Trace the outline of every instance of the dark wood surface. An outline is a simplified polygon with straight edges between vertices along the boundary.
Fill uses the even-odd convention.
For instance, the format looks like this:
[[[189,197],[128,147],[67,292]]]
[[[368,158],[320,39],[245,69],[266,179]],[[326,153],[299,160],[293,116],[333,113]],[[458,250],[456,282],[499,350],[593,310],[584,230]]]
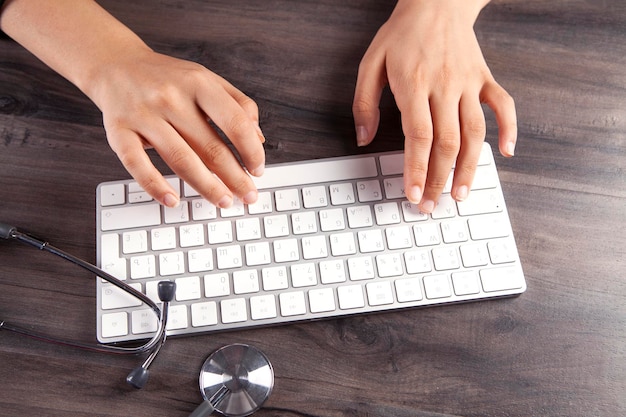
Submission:
[[[187,416],[201,400],[198,385],[198,369],[211,351],[230,342],[250,343],[262,349],[274,364],[276,376],[274,392],[258,416],[626,416],[626,4],[621,0],[589,1],[494,1],[483,11],[475,28],[493,74],[516,100],[519,122],[519,140],[515,159],[496,159],[528,284],[528,291],[518,298],[356,317],[169,340],[153,366],[150,382],[141,392],[127,387],[123,379],[139,358],[102,355],[52,345],[0,331],[0,416]],[[137,32],[157,51],[200,62],[231,81],[259,103],[268,163],[402,148],[398,112],[388,92],[383,96],[381,128],[375,143],[364,151],[355,147],[351,105],[357,66],[373,35],[393,9],[394,1],[184,0],[154,1],[101,0],[102,5]],[[99,182],[129,177],[107,144],[99,112],[78,90],[16,44],[4,39],[0,45],[0,220],[20,226],[87,260],[95,261],[95,188]],[[0,320],[89,341],[95,341],[95,285],[92,276],[33,249],[0,241]],[[493,116],[487,111],[488,141],[494,145],[497,131]]]

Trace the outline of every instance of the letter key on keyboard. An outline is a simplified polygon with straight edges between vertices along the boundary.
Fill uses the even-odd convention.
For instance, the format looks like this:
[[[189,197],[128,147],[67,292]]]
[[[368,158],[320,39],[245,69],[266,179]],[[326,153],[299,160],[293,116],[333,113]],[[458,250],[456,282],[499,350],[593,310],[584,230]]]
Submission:
[[[403,152],[393,152],[317,160],[268,166],[261,178],[252,178],[259,190],[259,201],[249,206],[237,201],[230,209],[220,209],[200,197],[197,192],[174,176],[166,178],[181,195],[181,205],[172,210],[156,203],[131,179],[100,184],[96,192],[98,265],[158,302],[157,282],[168,279],[177,283],[176,297],[171,306],[168,335],[181,335],[286,323],[297,321],[469,301],[522,294],[526,285],[490,145],[484,144],[471,191],[467,200],[457,203],[449,196],[453,171],[433,214],[423,214],[403,195]],[[97,279],[97,304],[98,340],[109,343],[148,338],[156,329],[156,319],[146,306],[105,281]]]

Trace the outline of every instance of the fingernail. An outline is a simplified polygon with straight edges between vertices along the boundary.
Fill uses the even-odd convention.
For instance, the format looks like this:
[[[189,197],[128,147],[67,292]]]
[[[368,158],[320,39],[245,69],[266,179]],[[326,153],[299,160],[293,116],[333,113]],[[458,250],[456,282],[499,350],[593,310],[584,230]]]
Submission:
[[[414,186],[409,189],[407,196],[407,197],[410,202],[414,204],[418,204],[421,200],[422,196],[422,192],[420,187],[418,186]]]
[[[515,142],[513,141],[509,141],[506,145],[506,151],[509,156],[514,156],[515,148]]]
[[[174,208],[178,206],[180,201],[178,197],[172,194],[166,194],[163,199],[163,202],[165,206],[172,208]]]
[[[256,168],[254,169],[249,171],[252,175],[257,177],[261,176],[264,172],[265,165],[263,163]]]
[[[457,189],[456,196],[456,200],[458,201],[462,201],[466,199],[468,195],[469,190],[467,186],[466,185],[462,185]]]
[[[420,210],[425,213],[432,213],[435,207],[435,202],[431,200],[427,200],[423,202],[422,202]]]
[[[243,202],[246,204],[252,204],[257,201],[258,195],[257,191],[249,191],[243,198]]]
[[[233,200],[231,196],[225,195],[219,201],[217,205],[218,207],[223,208],[228,208],[233,204]]]
[[[357,144],[359,146],[363,146],[367,145],[368,135],[368,131],[366,127],[364,126],[357,126],[356,128]]]

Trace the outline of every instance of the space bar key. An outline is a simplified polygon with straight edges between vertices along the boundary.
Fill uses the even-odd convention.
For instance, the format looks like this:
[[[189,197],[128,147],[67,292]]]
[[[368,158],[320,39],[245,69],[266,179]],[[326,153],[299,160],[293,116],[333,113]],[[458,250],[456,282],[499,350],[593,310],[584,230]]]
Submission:
[[[126,229],[138,227],[144,227],[158,225],[161,223],[161,212],[159,204],[141,204],[134,206],[128,206],[105,209],[101,210],[101,231],[108,231],[120,229]]]
[[[278,187],[293,186],[336,181],[341,181],[374,177],[378,175],[375,157],[348,157],[346,158],[340,158],[299,163],[272,165],[266,167],[264,174],[260,177],[251,177],[258,189],[262,189]]]

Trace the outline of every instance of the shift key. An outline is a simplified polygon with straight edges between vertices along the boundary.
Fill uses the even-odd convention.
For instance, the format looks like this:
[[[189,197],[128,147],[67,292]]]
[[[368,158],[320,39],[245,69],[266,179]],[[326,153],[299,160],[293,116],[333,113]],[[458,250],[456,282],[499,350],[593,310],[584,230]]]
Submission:
[[[101,230],[106,231],[159,225],[161,222],[161,210],[159,204],[139,204],[141,205],[128,206],[105,209],[101,210]]]

